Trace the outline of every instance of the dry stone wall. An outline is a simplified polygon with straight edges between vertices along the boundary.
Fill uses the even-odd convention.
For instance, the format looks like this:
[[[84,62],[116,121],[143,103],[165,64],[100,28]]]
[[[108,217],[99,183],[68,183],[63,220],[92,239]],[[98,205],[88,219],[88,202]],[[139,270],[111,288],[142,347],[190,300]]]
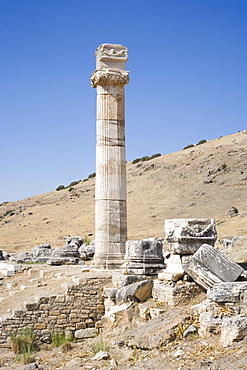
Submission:
[[[97,328],[101,327],[101,318],[104,314],[103,291],[103,287],[111,281],[111,274],[104,272],[96,274],[92,273],[86,273],[85,276],[78,278],[75,284],[65,286],[65,294],[61,295],[51,294],[36,298],[35,302],[25,303],[23,309],[19,309],[13,310],[12,314],[8,314],[0,317],[0,346],[5,344],[10,332],[19,332],[28,327],[33,329],[40,340],[46,341],[50,337],[53,332],[60,331],[68,331],[75,335],[78,330],[86,329],[85,336],[89,330],[93,328]]]

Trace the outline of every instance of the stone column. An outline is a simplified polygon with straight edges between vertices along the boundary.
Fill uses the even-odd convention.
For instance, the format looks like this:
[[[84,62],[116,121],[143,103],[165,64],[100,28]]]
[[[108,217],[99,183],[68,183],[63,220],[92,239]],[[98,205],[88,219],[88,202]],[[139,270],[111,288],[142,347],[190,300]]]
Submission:
[[[95,206],[95,253],[93,265],[96,268],[117,269],[122,265],[125,252],[125,246],[127,235],[126,194],[126,162],[125,139],[125,120],[124,97],[124,86],[128,83],[129,79],[128,73],[125,69],[125,65],[128,58],[128,51],[126,47],[116,44],[102,44],[96,51],[96,70],[91,77],[91,81],[92,87],[97,87],[97,108],[96,177]]]

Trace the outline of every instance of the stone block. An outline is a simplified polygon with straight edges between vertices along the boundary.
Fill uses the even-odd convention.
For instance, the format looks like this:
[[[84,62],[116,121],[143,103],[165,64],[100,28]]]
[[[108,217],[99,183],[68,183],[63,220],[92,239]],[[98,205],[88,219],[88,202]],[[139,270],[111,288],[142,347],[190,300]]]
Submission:
[[[196,295],[201,293],[201,288],[194,283],[185,282],[181,285],[175,284],[170,284],[161,282],[158,280],[154,280],[154,284],[152,292],[153,298],[157,301],[167,303],[168,305],[175,306],[187,301],[191,299]]]
[[[76,326],[76,330],[85,329],[86,329],[86,324],[84,322],[80,322],[78,323],[77,321]]]
[[[34,329],[39,330],[46,329],[47,325],[44,323],[37,323],[34,325]]]
[[[245,281],[240,281],[238,282],[225,282],[213,285],[212,287],[207,290],[207,297],[212,300],[219,303],[228,302],[236,303],[244,299],[244,297],[247,292],[247,282]]]
[[[234,342],[239,341],[243,339],[247,336],[247,318],[242,316],[243,315],[235,315],[237,316],[229,317],[223,317],[222,328],[220,342],[223,347],[227,347],[232,345]]]
[[[139,316],[139,312],[137,304],[133,302],[129,302],[131,303],[124,303],[120,305],[117,305],[108,311],[102,318],[103,327],[110,327],[115,323],[120,324],[118,323],[124,324],[128,323]]]
[[[139,241],[126,241],[126,249],[125,262],[122,267],[123,274],[144,275],[157,275],[159,271],[163,269],[164,267],[163,246],[162,241],[156,238],[151,239],[146,239]]]
[[[221,331],[222,320],[220,316],[216,315],[212,312],[202,312],[200,315],[199,319],[200,327],[198,331],[198,333],[202,338],[206,338],[209,337],[214,334],[215,335],[219,334]]]
[[[143,281],[131,284],[119,289],[116,294],[116,299],[117,303],[125,303],[129,301],[140,302],[144,302],[150,298],[151,298],[152,294],[153,281],[151,280],[143,280]]]
[[[206,243],[213,246],[217,238],[215,222],[213,219],[171,219],[165,220],[165,224],[164,226],[166,235],[166,239],[169,245],[169,248],[172,253],[184,255],[189,254],[194,254],[202,245]]]
[[[121,275],[121,279],[119,283],[119,287],[121,288],[128,285],[144,280],[143,276],[133,275]]]
[[[99,332],[98,329],[94,328],[87,328],[85,329],[76,330],[74,334],[74,335],[76,339],[85,339],[92,338],[97,336]]]
[[[158,273],[158,278],[161,280],[176,281],[180,279],[184,276],[184,269],[183,269],[181,260],[180,255],[171,254],[169,258],[166,261],[167,267],[163,271]]]
[[[188,275],[192,277],[196,282],[204,288],[207,289],[215,284],[228,281],[231,282],[235,281],[241,274],[243,270],[241,266],[231,260],[217,249],[207,244],[203,244],[193,256],[188,266],[186,271]]]

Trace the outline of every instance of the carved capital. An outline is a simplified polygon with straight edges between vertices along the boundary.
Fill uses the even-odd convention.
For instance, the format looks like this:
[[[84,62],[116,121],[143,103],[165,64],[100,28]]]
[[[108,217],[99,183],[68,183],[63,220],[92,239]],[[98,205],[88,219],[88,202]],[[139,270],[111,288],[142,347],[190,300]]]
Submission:
[[[96,87],[99,85],[121,85],[123,86],[129,83],[129,77],[128,72],[116,71],[102,71],[96,70],[91,76],[90,81],[91,79],[91,85],[92,87]]]

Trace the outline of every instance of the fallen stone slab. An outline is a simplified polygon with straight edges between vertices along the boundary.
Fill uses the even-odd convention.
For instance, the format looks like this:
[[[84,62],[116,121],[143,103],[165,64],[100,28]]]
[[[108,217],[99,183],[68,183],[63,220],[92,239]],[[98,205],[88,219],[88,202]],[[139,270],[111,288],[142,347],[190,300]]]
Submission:
[[[120,305],[117,305],[110,309],[101,319],[104,328],[111,327],[114,323],[120,324],[118,323],[124,324],[128,323],[131,321],[135,318],[139,317],[139,313],[138,306],[135,302],[131,302],[127,303],[124,303]]]
[[[144,280],[143,276],[133,275],[122,275],[121,279],[119,283],[119,287],[121,288],[128,285]]]
[[[229,317],[223,317],[220,342],[223,347],[227,347],[232,345],[234,342],[239,341],[243,339],[247,336],[247,318],[242,316],[243,315],[235,315],[237,316]]]
[[[239,265],[231,260],[217,249],[207,244],[203,244],[198,250],[192,257],[186,269],[186,273],[193,278],[193,280],[207,290],[210,286],[211,287],[215,284],[223,282],[232,282],[236,280],[240,276],[244,269]]]
[[[244,303],[247,303],[247,282],[245,281],[241,281],[237,282],[225,282],[217,284],[216,284],[207,290],[207,297],[212,300],[219,303],[227,302],[231,302],[234,303],[244,301]]]
[[[116,293],[116,299],[117,303],[125,303],[129,301],[140,302],[144,302],[150,298],[152,297],[153,280],[143,280],[143,281],[131,284],[119,289]]]

